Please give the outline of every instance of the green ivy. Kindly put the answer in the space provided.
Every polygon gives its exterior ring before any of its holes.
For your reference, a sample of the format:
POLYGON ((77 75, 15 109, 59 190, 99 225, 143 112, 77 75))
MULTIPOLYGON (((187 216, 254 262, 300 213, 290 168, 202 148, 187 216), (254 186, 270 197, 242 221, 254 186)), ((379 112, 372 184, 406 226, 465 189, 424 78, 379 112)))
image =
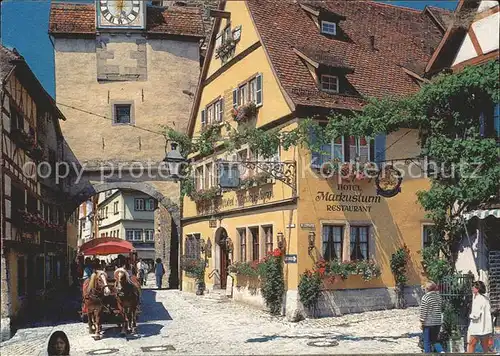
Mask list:
POLYGON ((318 300, 321 293, 321 289, 322 279, 318 272, 313 272, 306 270, 300 277, 298 288, 298 292, 300 300, 304 307, 310 310, 315 309, 318 300))
POLYGON ((280 314, 285 290, 283 272, 283 260, 281 255, 277 256, 273 254, 268 256, 262 264, 261 262, 262 268, 261 293, 272 315, 276 315, 280 314))

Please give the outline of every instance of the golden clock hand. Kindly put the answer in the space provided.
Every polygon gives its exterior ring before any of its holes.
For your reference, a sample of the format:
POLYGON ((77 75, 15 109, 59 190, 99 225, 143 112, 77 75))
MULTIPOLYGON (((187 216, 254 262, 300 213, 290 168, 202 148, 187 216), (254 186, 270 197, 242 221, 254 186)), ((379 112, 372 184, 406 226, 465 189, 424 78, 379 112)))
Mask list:
POLYGON ((118 11, 121 15, 122 10, 123 12, 124 4, 124 0, 118 0, 118 5, 117 3, 118 11))

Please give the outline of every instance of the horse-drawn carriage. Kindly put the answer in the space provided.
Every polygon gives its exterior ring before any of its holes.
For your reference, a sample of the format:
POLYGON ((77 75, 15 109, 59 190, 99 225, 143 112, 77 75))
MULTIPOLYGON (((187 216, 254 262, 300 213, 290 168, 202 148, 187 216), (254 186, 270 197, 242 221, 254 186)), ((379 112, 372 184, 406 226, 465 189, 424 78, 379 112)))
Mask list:
MULTIPOLYGON (((92 275, 84 281, 82 288, 82 320, 88 323, 90 334, 94 333, 94 338, 100 339, 102 330, 102 324, 117 324, 122 328, 121 333, 125 334, 129 332, 135 333, 137 325, 137 315, 139 311, 141 288, 135 276, 131 276, 125 269, 120 266, 114 270, 109 271, 98 269, 93 271, 92 275)), ((135 263, 135 249, 130 242, 118 238, 108 237, 92 239, 80 247, 79 252, 81 256, 103 256, 119 254, 129 254, 131 263, 135 263)))

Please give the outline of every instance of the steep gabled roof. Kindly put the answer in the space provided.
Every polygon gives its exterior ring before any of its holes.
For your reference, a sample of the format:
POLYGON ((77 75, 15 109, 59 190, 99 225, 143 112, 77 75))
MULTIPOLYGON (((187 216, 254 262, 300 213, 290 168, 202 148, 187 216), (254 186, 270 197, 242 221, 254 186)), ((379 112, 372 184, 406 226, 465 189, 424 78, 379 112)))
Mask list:
POLYGON ((468 14, 470 11, 475 12, 480 3, 480 0, 459 0, 451 22, 448 27, 446 32, 440 42, 438 46, 426 66, 425 71, 426 75, 429 76, 442 69, 450 66, 467 33, 468 29, 472 23, 473 17, 468 14))
POLYGON ((403 67, 424 68, 442 37, 442 30, 430 16, 422 11, 369 1, 315 1, 314 6, 346 18, 340 22, 339 29, 343 34, 343 41, 322 35, 308 13, 296 2, 288 2, 284 4, 283 0, 249 0, 248 6, 256 27, 273 66, 283 87, 296 105, 357 110, 364 106, 366 97, 381 97, 391 95, 407 95, 419 89, 418 83, 404 71, 403 67), (305 45, 324 53, 323 58, 334 58, 355 71, 346 75, 347 80, 359 95, 328 94, 319 90, 315 81, 305 65, 300 61, 294 48, 300 48, 305 45), (375 49, 371 49, 370 36, 374 36, 375 49))
MULTIPOLYGON (((155 35, 168 35, 187 36, 201 38, 205 37, 204 26, 200 8, 194 7, 182 7, 174 6, 167 8, 148 6, 146 17, 146 30, 148 34, 155 35)), ((49 26, 49 33, 55 36, 74 35, 96 35, 95 12, 95 4, 52 3, 51 8, 49 26)))
MULTIPOLYGON (((45 98, 45 102, 41 101, 37 102, 37 105, 42 104, 51 110, 60 120, 65 120, 64 116, 57 106, 55 101, 49 93, 44 88, 23 57, 17 51, 9 49, 0 44, 0 72, 2 84, 6 82, 11 73, 18 73, 18 78, 22 78, 25 84, 28 83, 30 86, 30 95, 35 96, 32 92, 37 91, 40 95, 40 97, 45 98)), ((57 133, 62 136, 62 132, 58 121, 54 121, 57 133)))
MULTIPOLYGON (((370 1, 330 1, 248 0, 246 3, 262 44, 284 95, 293 111, 299 106, 333 109, 360 110, 366 103, 366 98, 411 94, 419 89, 420 76, 443 35, 443 29, 428 12, 370 1), (319 90, 303 58, 308 57, 311 61, 341 70, 352 89, 351 94, 330 94, 319 90), (339 29, 342 33, 341 40, 322 35, 312 17, 322 13, 333 14, 340 20, 339 29), (370 36, 374 36, 374 50, 371 46, 370 36)), ((207 76, 209 64, 215 45, 215 31, 213 31, 190 116, 187 133, 192 134, 197 116, 203 84, 207 76)), ((225 0, 218 6, 222 11, 225 7, 225 0)), ((213 29, 219 25, 221 19, 216 19, 213 29)))

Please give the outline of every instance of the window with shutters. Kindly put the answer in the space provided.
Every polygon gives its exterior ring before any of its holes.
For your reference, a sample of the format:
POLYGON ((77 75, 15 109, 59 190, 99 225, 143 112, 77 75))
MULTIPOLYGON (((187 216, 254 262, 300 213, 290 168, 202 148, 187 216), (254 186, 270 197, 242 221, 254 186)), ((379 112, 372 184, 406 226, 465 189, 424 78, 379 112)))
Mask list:
POLYGON ((255 104, 258 108, 263 105, 263 91, 262 74, 257 74, 249 80, 241 84, 235 89, 233 91, 233 108, 236 109, 242 106, 246 105, 251 102, 255 104))
POLYGON ((201 112, 201 121, 202 127, 213 124, 223 122, 224 111, 223 108, 224 107, 222 98, 218 98, 206 106, 201 112))
MULTIPOLYGON (((321 152, 313 152, 311 164, 313 168, 320 168, 325 163, 333 160, 341 162, 353 162, 357 161, 363 163, 382 160, 380 155, 376 158, 376 140, 372 138, 364 136, 360 137, 352 136, 346 136, 344 137, 339 137, 326 144, 321 145, 321 152)), ((382 144, 385 150, 385 139, 382 144)))

